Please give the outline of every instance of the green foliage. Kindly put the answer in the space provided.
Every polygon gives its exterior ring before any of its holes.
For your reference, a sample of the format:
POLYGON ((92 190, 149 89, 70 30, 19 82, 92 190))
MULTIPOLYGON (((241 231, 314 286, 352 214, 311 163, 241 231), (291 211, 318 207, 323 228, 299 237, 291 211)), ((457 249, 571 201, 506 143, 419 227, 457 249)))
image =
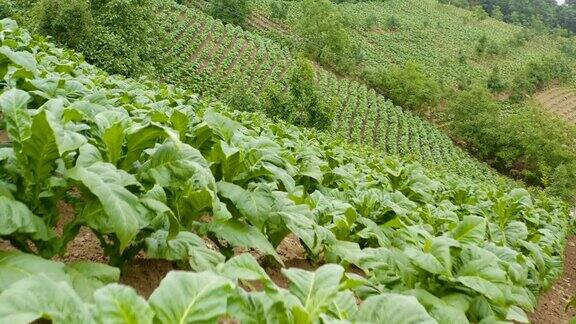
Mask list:
POLYGON ((278 0, 270 3, 270 7, 271 17, 275 19, 281 20, 285 20, 286 19, 288 15, 288 11, 289 7, 287 3, 286 3, 282 0, 278 0))
POLYGON ((0 0, 0 19, 6 18, 11 16, 14 12, 15 10, 13 5, 12 0, 0 0))
POLYGON ((385 25, 388 30, 394 31, 398 30, 401 26, 401 22, 400 21, 397 17, 393 16, 389 16, 386 20, 386 21, 385 25))
POLYGON ((403 67, 392 67, 388 72, 376 72, 370 78, 373 85, 382 91, 396 104, 405 108, 417 111, 421 111, 426 108, 431 108, 437 106, 440 96, 440 87, 437 81, 434 80, 425 74, 421 66, 413 62, 409 62, 403 67))
MULTIPOLYGON (((296 323, 348 321, 361 322, 434 322, 527 321, 526 313, 534 309, 538 293, 562 272, 563 249, 568 231, 568 211, 566 205, 545 195, 535 198, 525 189, 468 180, 430 171, 415 163, 404 163, 370 148, 344 145, 325 134, 301 129, 282 122, 272 122, 260 114, 232 111, 219 104, 202 101, 192 92, 142 79, 138 81, 110 75, 84 62, 80 56, 29 36, 11 20, 1 20, 0 59, 5 87, 0 94, 1 122, 5 124, 9 142, 0 149, 0 236, 24 252, 0 252, 0 322, 32 322, 38 319, 86 323, 103 320, 149 322, 214 322, 225 318, 246 323, 255 318, 273 322, 296 323), (105 265, 88 263, 61 264, 31 254, 62 255, 68 241, 75 237, 82 225, 95 233, 111 262, 121 265, 145 249, 149 256, 185 263, 194 271, 176 271, 169 273, 146 301, 133 290, 110 282, 118 281, 120 270, 105 265), (276 248, 290 234, 298 238, 310 261, 325 264, 313 271, 282 269, 289 288, 279 288, 250 254, 233 255, 239 248, 257 251, 283 265, 276 248), (60 204, 69 205, 73 211, 60 232, 54 230, 60 223, 60 204), (207 237, 217 246, 217 251, 204 246, 207 237), (248 289, 257 280, 264 290, 248 289), (362 271, 362 275, 347 272, 348 268, 362 271)), ((290 73, 290 95, 309 94, 314 78, 309 62, 301 59, 299 68, 290 73)), ((546 142, 533 144, 547 150, 546 142)))
POLYGON ((264 110, 268 116, 275 118, 281 118, 293 124, 308 127, 313 127, 322 130, 329 129, 332 125, 335 111, 338 107, 337 99, 323 96, 315 83, 314 77, 315 75, 312 63, 304 57, 300 56, 288 73, 288 80, 284 86, 280 86, 273 84, 269 85, 263 95, 263 100, 264 110), (284 92, 283 88, 287 88, 287 93, 284 92))
POLYGON ((475 49, 477 54, 480 55, 493 55, 504 54, 505 50, 502 46, 491 40, 485 35, 483 35, 478 41, 478 42, 475 49))
POLYGON ((563 57, 559 56, 553 57, 543 57, 541 60, 528 62, 525 68, 516 75, 513 81, 513 94, 511 99, 518 102, 524 99, 524 97, 533 93, 538 90, 542 89, 551 82, 555 80, 561 82, 567 80, 571 75, 572 68, 567 60, 563 57))
POLYGON ((297 24, 297 32, 302 39, 301 44, 302 48, 311 58, 329 66, 341 70, 347 70, 351 69, 355 59, 349 54, 354 51, 354 46, 347 30, 344 25, 343 20, 339 12, 329 0, 303 0, 301 3, 301 17, 297 24))
POLYGON ((249 4, 247 0, 212 0, 211 15, 218 19, 222 20, 223 22, 228 23, 234 24, 240 26, 244 26, 245 23, 250 14, 250 8, 249 4))
POLYGON ((492 72, 489 76, 486 83, 488 89, 493 93, 499 93, 505 90, 507 87, 506 83, 502 79, 500 71, 498 67, 493 67, 492 72))
POLYGON ((35 4, 34 10, 37 21, 38 31, 43 34, 52 36, 57 43, 76 48, 93 32, 93 19, 89 3, 83 0, 40 0, 35 4))
POLYGON ((152 71, 162 49, 159 45, 163 43, 160 31, 156 28, 151 28, 157 20, 154 1, 150 0, 112 0, 108 1, 98 1, 92 2, 92 11, 97 25, 96 29, 79 48, 90 61, 111 73, 116 73, 128 76, 138 76, 152 71))
MULTIPOLYGON (((471 89, 459 93, 454 100, 450 101, 451 131, 455 137, 466 142, 477 157, 490 161, 492 166, 515 177, 522 179, 533 185, 554 187, 553 191, 558 192, 558 188, 563 182, 552 184, 560 179, 558 174, 564 170, 576 156, 576 151, 571 140, 576 134, 571 128, 562 121, 545 114, 530 106, 516 107, 505 107, 492 99, 488 91, 483 87, 476 86, 471 89), (555 127, 546 127, 542 125, 555 125, 555 127)), ((576 181, 576 179, 571 178, 564 181, 576 181)))
POLYGON ((504 15, 503 14, 500 6, 497 5, 492 7, 491 14, 490 14, 492 18, 502 21, 504 19, 504 15))
MULTIPOLYGON (((136 76, 152 72, 158 60, 161 49, 158 45, 163 42, 161 31, 150 27, 156 20, 155 3, 150 0, 121 0, 99 1, 67 0, 63 1, 47 0, 40 0, 33 5, 34 19, 34 25, 41 34, 53 37, 57 43, 82 51, 89 61, 105 69, 109 72, 130 76, 136 76)), ((19 9, 22 14, 31 9, 32 4, 23 3, 19 9)))

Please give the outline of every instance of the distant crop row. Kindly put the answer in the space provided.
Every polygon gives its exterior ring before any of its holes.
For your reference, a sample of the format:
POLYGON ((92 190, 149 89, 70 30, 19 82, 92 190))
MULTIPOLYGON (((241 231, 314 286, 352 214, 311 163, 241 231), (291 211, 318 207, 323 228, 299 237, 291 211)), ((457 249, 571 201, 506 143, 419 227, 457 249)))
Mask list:
MULTIPOLYGON (((0 71, 4 85, 0 94, 0 123, 3 135, 0 150, 0 238, 17 251, 0 251, 0 323, 29 323, 41 319, 59 323, 215 323, 225 320, 253 323, 259 320, 275 323, 468 323, 508 321, 528 322, 526 313, 534 310, 538 294, 561 273, 568 225, 568 206, 542 194, 538 199, 522 188, 501 187, 454 176, 451 172, 431 172, 417 163, 404 163, 370 148, 341 144, 324 134, 267 119, 262 114, 241 112, 198 99, 195 92, 145 79, 134 80, 108 74, 86 62, 78 55, 31 36, 11 20, 0 20, 0 71), (179 271, 170 272, 146 301, 130 287, 117 284, 122 266, 137 256, 178 262, 179 271), (82 228, 93 232, 111 265, 82 261, 66 264, 49 260, 65 253, 82 228), (322 265, 311 271, 285 267, 277 248, 289 236, 298 238, 303 259, 322 265), (279 270, 291 285, 285 288, 274 282, 252 254, 238 251, 253 251, 279 270), (63 204, 73 211, 65 217, 60 210, 63 204)), ((412 136, 406 127, 399 134, 412 136)))
MULTIPOLYGON (((196 9, 176 6, 171 10, 166 9, 162 12, 165 29, 172 40, 166 49, 164 79, 192 89, 201 93, 219 98, 225 98, 238 92, 261 93, 268 83, 275 82, 283 78, 292 63, 292 57, 290 51, 275 44, 271 40, 246 32, 232 25, 225 25, 196 9)), ((393 105, 390 101, 358 82, 340 78, 320 68, 316 68, 317 78, 320 88, 333 96, 339 98, 342 110, 336 112, 335 133, 350 142, 361 143, 381 148, 384 152, 401 156, 411 156, 425 163, 438 165, 460 173, 486 179, 493 179, 493 172, 486 166, 476 162, 460 149, 455 147, 449 138, 429 124, 393 105)))

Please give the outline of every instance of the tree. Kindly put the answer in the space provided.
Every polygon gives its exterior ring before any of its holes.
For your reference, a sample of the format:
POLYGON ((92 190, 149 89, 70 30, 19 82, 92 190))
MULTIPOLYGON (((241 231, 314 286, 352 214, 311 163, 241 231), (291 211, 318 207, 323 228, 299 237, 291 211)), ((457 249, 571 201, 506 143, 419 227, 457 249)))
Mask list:
POLYGON ((339 103, 334 99, 323 95, 316 86, 314 79, 314 71, 312 63, 303 56, 299 56, 291 68, 288 73, 287 81, 284 87, 279 84, 270 84, 262 95, 262 103, 267 115, 271 117, 280 118, 297 125, 316 128, 321 130, 329 128, 333 122, 335 108, 339 103), (282 89, 288 88, 287 93, 282 89))
POLYGON ((57 43, 69 46, 76 49, 80 44, 89 34, 93 26, 93 19, 90 7, 87 1, 79 0, 41 0, 35 6, 34 11, 37 22, 38 30, 41 34, 52 36, 57 43))
POLYGON ((393 67, 388 71, 378 71, 368 77, 373 86, 390 98, 396 104, 405 108, 418 111, 427 108, 436 106, 438 104, 441 92, 439 83, 425 74, 419 64, 413 62, 409 62, 403 67, 393 67))
POLYGON ((226 23, 229 23, 241 26, 244 26, 246 20, 249 16, 251 11, 247 0, 213 0, 212 5, 211 14, 216 18, 221 20, 226 23))
POLYGON ((353 47, 351 39, 343 23, 341 16, 332 3, 328 0, 303 0, 301 4, 301 18, 297 25, 297 29, 302 39, 302 45, 304 52, 312 58, 330 66, 343 69, 347 63, 349 64, 351 59, 349 53, 353 52, 353 47))
POLYGON ((497 5, 492 8, 492 10, 491 15, 494 19, 502 21, 504 19, 504 15, 503 14, 500 6, 497 5))

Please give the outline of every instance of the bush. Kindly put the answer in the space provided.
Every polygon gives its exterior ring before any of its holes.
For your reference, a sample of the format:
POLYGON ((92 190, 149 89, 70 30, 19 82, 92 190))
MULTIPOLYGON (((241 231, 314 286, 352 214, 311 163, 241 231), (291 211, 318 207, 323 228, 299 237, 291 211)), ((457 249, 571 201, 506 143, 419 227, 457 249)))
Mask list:
POLYGON ((93 19, 90 7, 87 1, 79 0, 39 0, 36 4, 33 10, 36 18, 38 31, 44 35, 52 36, 57 43, 68 46, 76 49, 80 44, 91 32, 93 25, 93 19))
POLYGON ((301 3, 301 18, 297 25, 298 34, 302 37, 302 48, 305 53, 313 59, 321 63, 341 71, 349 71, 353 66, 355 61, 352 55, 356 50, 343 21, 342 17, 329 0, 303 0, 301 3))
POLYGON ((511 99, 516 102, 521 101, 525 96, 533 94, 536 91, 542 89, 553 80, 564 81, 569 78, 572 72, 569 62, 563 57, 556 56, 554 57, 544 57, 542 60, 529 62, 523 70, 515 76, 513 83, 513 93, 511 99))
POLYGON ((226 23, 229 23, 241 26, 244 26, 246 20, 249 16, 251 11, 247 0, 214 0, 212 3, 211 14, 216 18, 221 20, 226 23))
POLYGON ((492 71, 487 80, 487 88, 493 93, 499 93, 505 90, 506 89, 506 85, 501 76, 498 67, 493 67, 492 71))
POLYGON ((386 28, 389 30, 395 31, 399 29, 401 26, 400 20, 396 17, 395 16, 391 16, 386 19, 386 28))
POLYGON ((12 16, 12 15, 14 11, 12 0, 0 0, 0 19, 3 19, 12 16))
POLYGON ((405 108, 417 111, 422 109, 437 106, 440 96, 440 87, 437 81, 427 76, 419 65, 410 61, 403 68, 393 67, 388 72, 378 71, 368 76, 370 83, 389 98, 396 104, 405 108))
POLYGON ((335 109, 339 104, 337 100, 329 97, 325 98, 317 88, 314 79, 314 71, 311 62, 300 56, 294 65, 290 70, 288 74, 287 83, 283 85, 279 84, 272 84, 267 87, 262 96, 262 103, 264 110, 268 116, 275 118, 280 118, 297 125, 308 127, 312 127, 323 130, 330 128, 333 122, 335 109), (286 92, 282 91, 285 87, 289 90, 286 92))
POLYGON ((459 92, 448 104, 447 113, 451 134, 461 142, 465 142, 471 152, 479 158, 489 162, 493 167, 502 172, 536 186, 547 186, 559 181, 560 166, 570 163, 576 159, 576 152, 573 145, 573 139, 576 135, 575 130, 560 119, 542 112, 538 108, 524 105, 520 106, 504 106, 493 99, 486 88, 478 85, 468 90, 459 92))
POLYGON ((281 20, 285 20, 287 18, 288 12, 288 4, 283 1, 274 1, 270 3, 270 7, 271 17, 275 19, 281 20))

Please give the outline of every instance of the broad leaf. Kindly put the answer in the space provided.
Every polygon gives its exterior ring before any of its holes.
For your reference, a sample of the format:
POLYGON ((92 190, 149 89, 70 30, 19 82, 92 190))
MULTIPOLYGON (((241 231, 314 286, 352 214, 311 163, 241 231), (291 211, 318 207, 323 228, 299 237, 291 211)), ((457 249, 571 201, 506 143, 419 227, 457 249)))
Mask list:
POLYGON ((146 301, 140 296, 136 292, 133 288, 116 284, 112 284, 97 290, 94 294, 94 306, 92 313, 96 322, 101 323, 144 324, 151 324, 153 321, 154 313, 146 301))
POLYGON ((7 197, 0 195, 0 236, 7 236, 13 234, 30 234, 33 239, 47 241, 56 236, 55 233, 48 227, 46 225, 42 219, 31 212, 25 204, 7 197))
POLYGON ((367 298, 362 304, 352 320, 361 322, 382 323, 409 324, 436 324, 437 322, 428 314, 423 306, 419 303, 415 297, 389 293, 367 298))
POLYGON ((216 322, 220 317, 226 313, 227 307, 227 300, 234 288, 232 282, 223 277, 212 274, 208 272, 195 273, 176 271, 172 271, 162 281, 159 286, 150 297, 149 303, 154 311, 159 322, 166 323, 199 323, 216 322))
POLYGON ((337 295, 344 270, 341 266, 333 264, 329 264, 319 267, 315 272, 311 272, 296 268, 288 269, 282 269, 282 273, 291 281, 290 290, 294 295, 300 299, 303 308, 311 320, 319 318, 320 314, 326 311, 333 302, 337 295))
POLYGON ((79 181, 93 194, 97 197, 102 206, 106 216, 105 218, 99 217, 86 220, 92 228, 104 233, 114 233, 118 236, 120 243, 120 251, 124 250, 136 236, 139 230, 147 225, 148 221, 146 217, 148 211, 140 202, 138 198, 124 187, 126 183, 124 179, 123 174, 112 165, 103 163, 97 163, 88 167, 83 167, 77 166, 67 171, 67 176, 72 179, 79 181), (107 177, 103 178, 103 172, 116 174, 120 183, 108 182, 104 180, 113 180, 107 177))
POLYGON ((56 323, 93 323, 92 319, 88 310, 81 300, 67 283, 54 281, 50 278, 43 275, 37 275, 18 282, 14 284, 0 294, 0 322, 5 323, 23 324, 32 322, 38 319, 43 319, 50 320, 56 323))

